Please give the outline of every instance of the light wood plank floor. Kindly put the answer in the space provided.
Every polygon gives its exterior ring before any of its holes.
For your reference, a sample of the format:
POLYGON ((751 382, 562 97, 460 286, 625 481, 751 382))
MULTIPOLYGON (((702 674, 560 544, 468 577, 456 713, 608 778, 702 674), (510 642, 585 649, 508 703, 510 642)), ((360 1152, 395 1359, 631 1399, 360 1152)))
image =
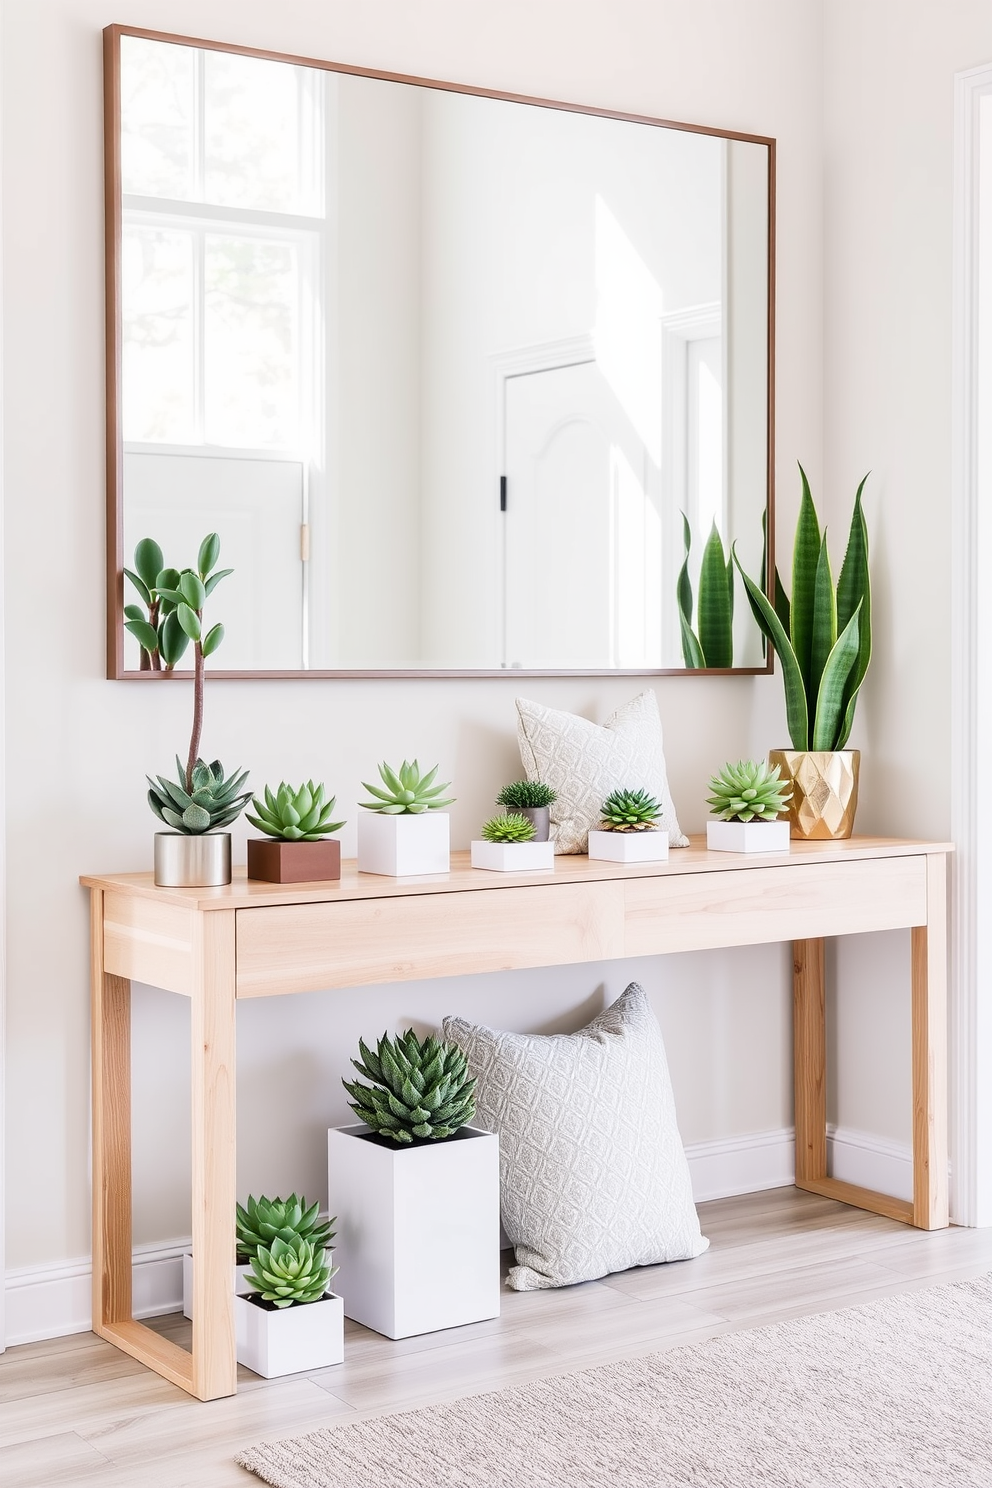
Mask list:
MULTIPOLYGON (((844 1306, 945 1281, 970 1278, 992 1268, 992 1230, 951 1229, 930 1234, 789 1188, 704 1204, 699 1213, 712 1248, 694 1261, 636 1270, 560 1291, 505 1295, 499 1320, 397 1342, 347 1323, 345 1364, 325 1371, 268 1383, 242 1369, 238 1397, 208 1404, 197 1403, 90 1333, 14 1348, 0 1358, 0 1483, 5 1488, 46 1488, 49 1484, 107 1488, 247 1488, 259 1481, 233 1464, 234 1452, 260 1439, 284 1437, 329 1424, 413 1407, 701 1340, 725 1332, 844 1306)), ((158 1320, 159 1328, 181 1342, 188 1341, 188 1323, 174 1316, 158 1320)))

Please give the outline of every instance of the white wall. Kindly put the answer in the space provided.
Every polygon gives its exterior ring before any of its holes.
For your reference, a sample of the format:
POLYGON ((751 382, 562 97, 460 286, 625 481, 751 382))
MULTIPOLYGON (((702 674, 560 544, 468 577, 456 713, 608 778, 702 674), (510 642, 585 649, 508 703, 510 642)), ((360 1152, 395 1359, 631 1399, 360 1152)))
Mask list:
MULTIPOLYGON (((79 872, 148 867, 153 820, 144 802, 144 771, 164 769, 187 737, 188 688, 103 681, 103 293, 101 27, 111 19, 779 137, 778 464, 787 477, 779 506, 782 533, 792 530, 795 458, 821 470, 821 128, 819 7, 810 0, 572 0, 384 0, 362 7, 339 0, 157 0, 13 0, 4 6, 4 305, 7 540, 9 847, 8 1265, 21 1268, 83 1255, 89 1249, 87 923, 79 872)), ((382 757, 437 758, 455 781, 454 845, 464 845, 490 806, 495 788, 517 773, 512 680, 499 681, 220 683, 208 687, 204 747, 229 763, 251 765, 254 782, 323 774, 352 820, 359 783, 382 757)), ((241 1189, 302 1187, 322 1193, 321 1128, 345 1115, 338 1081, 359 1033, 455 1011, 519 1028, 571 1028, 620 987, 633 967, 618 965, 290 999, 247 1007, 241 1023, 241 1189)), ((780 948, 639 964, 666 1032, 685 1139, 699 1141, 788 1125, 788 954, 780 948)), ((162 994, 137 994, 136 1239, 149 1242, 187 1233, 184 1006, 162 994)), ((658 682, 673 788, 686 828, 702 827, 706 776, 723 761, 783 740, 779 679, 685 678, 658 682)), ((600 719, 636 689, 628 680, 530 683, 530 694, 600 719)), ((937 830, 942 808, 927 804, 925 820, 886 793, 869 824, 937 830)), ((852 425, 865 436, 845 453, 843 472, 877 460, 868 413, 853 409, 852 425)), ((927 749, 942 747, 922 706, 911 781, 926 796, 927 749)), ((899 591, 905 624, 916 624, 917 600, 899 591)), ((881 697, 891 699, 891 663, 875 673, 881 697)), ((880 705, 870 690, 866 716, 877 731, 880 705)), ((876 523, 882 564, 892 524, 876 523)), ((924 510, 933 488, 912 485, 924 510)), ((883 578, 880 608, 895 596, 883 578)), ((880 647, 894 630, 882 617, 880 647)), ((897 742, 885 731, 883 759, 897 742)))

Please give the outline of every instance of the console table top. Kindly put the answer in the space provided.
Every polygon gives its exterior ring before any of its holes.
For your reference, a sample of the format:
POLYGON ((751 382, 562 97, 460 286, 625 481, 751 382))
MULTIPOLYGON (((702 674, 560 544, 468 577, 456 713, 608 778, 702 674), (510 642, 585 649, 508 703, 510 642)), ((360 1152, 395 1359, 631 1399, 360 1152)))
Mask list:
POLYGON ((675 876, 729 870, 758 870, 765 868, 954 852, 954 844, 945 842, 863 836, 837 841, 793 841, 787 853, 743 854, 707 850, 703 835, 691 836, 689 848, 671 850, 666 862, 622 864, 575 855, 556 856, 554 870, 537 873, 489 871, 471 868, 468 851, 452 852, 449 873, 399 878, 358 872, 355 859, 342 862, 340 880, 283 885, 247 879, 245 867, 235 868, 232 884, 213 888, 167 888, 155 886, 151 872, 80 876, 82 886, 205 911, 342 901, 635 878, 675 876))

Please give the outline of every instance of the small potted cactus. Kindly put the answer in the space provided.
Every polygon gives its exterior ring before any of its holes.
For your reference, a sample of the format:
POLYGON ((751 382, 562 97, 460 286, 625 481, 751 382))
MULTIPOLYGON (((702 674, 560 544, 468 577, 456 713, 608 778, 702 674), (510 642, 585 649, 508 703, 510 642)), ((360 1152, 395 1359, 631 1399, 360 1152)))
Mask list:
POLYGON ((554 871, 554 844, 546 839, 538 841, 534 824, 522 811, 508 811, 492 817, 482 827, 482 839, 471 841, 471 864, 473 868, 496 871, 554 871))
POLYGON ((246 819, 266 836, 248 841, 248 878, 277 883, 325 881, 340 878, 340 842, 329 838, 346 823, 332 820, 336 797, 327 798, 324 785, 311 780, 296 788, 282 781, 275 792, 266 784, 263 798, 253 797, 254 814, 246 812, 246 819))
POLYGON ((658 830, 657 823, 663 809, 660 803, 644 789, 617 789, 610 793, 602 805, 600 827, 588 833, 588 854, 590 858, 626 863, 641 863, 667 860, 669 851, 668 833, 658 830))
POLYGON ((359 1124, 333 1128, 328 1133, 328 1192, 339 1223, 337 1250, 347 1282, 343 1290, 345 1315, 393 1339, 497 1317, 500 1309, 498 1136, 468 1126, 474 1114, 474 1085, 462 1050, 433 1036, 420 1040, 412 1029, 394 1038, 384 1033, 373 1050, 360 1040, 360 1058, 351 1061, 362 1080, 342 1081, 359 1124))
MULTIPOLYGON (((306 1200, 293 1193, 286 1199, 249 1196, 245 1208, 236 1203, 236 1259, 234 1273, 235 1295, 246 1295, 249 1289, 246 1278, 251 1266, 252 1257, 261 1245, 270 1245, 277 1235, 286 1240, 293 1232, 320 1246, 329 1247, 332 1236, 331 1222, 320 1219, 318 1203, 308 1206, 306 1200)), ((183 1255, 183 1315, 192 1318, 193 1272, 193 1258, 191 1252, 183 1255)))
POLYGON ((450 865, 449 817, 442 809, 454 800, 443 796, 449 784, 436 784, 437 764, 424 775, 416 759, 411 762, 404 760, 397 771, 385 763, 379 765, 381 785, 363 784, 372 799, 361 803, 358 825, 358 871, 393 876, 412 876, 447 872, 450 865))
POLYGON ((790 824, 788 812, 792 788, 790 782, 782 779, 779 767, 749 760, 726 764, 709 782, 712 795, 706 799, 714 816, 707 824, 707 846, 710 850, 740 852, 788 852, 790 845, 790 824))
POLYGON ((501 790, 496 799, 496 804, 527 817, 533 823, 535 830, 534 840, 538 842, 548 841, 550 834, 550 807, 557 798, 557 792, 545 783, 538 781, 523 780, 510 783, 501 790))
MULTIPOLYGON (((250 1247, 250 1263, 244 1275, 245 1292, 234 1297, 237 1361, 265 1378, 324 1368, 343 1361, 343 1299, 328 1290, 328 1283, 338 1268, 330 1264, 329 1250, 335 1220, 319 1222, 316 1204, 308 1210, 293 1195, 282 1210, 256 1226, 245 1211, 238 1209, 238 1242, 250 1247), (250 1223, 243 1229, 242 1216, 250 1223)), ((259 1201, 258 1219, 267 1200, 259 1201)))

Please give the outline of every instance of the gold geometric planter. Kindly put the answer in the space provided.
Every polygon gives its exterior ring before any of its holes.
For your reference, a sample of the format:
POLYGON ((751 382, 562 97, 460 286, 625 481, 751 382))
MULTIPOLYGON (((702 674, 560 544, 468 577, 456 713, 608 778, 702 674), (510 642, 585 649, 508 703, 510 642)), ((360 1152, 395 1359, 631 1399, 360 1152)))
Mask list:
POLYGON ((779 766, 782 777, 793 782, 793 795, 790 804, 790 834, 792 838, 809 840, 844 839, 852 835, 858 799, 860 754, 858 750, 823 751, 771 750, 768 764, 779 766))

